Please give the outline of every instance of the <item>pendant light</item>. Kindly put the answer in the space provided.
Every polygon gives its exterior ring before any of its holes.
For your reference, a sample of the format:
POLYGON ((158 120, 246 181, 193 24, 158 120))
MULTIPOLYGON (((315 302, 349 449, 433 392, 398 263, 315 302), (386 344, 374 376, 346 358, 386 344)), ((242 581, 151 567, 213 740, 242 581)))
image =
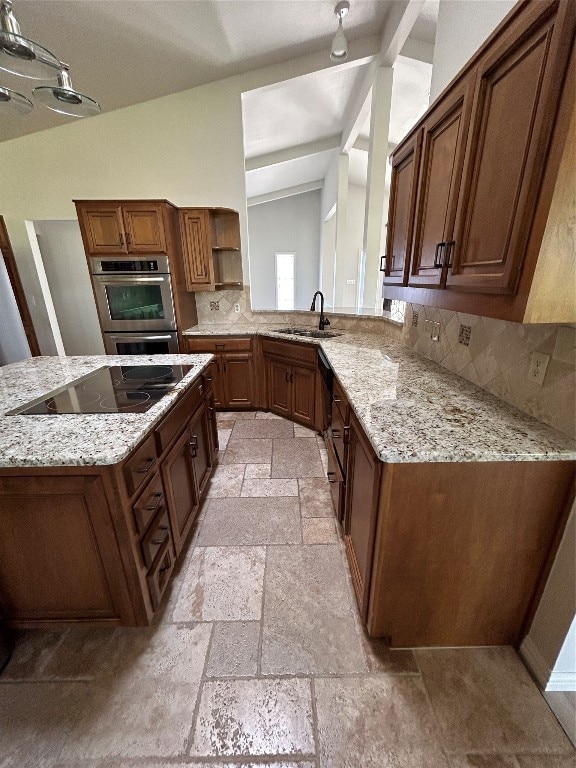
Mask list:
POLYGON ((0 86, 0 115, 21 115, 29 113, 33 108, 32 102, 23 95, 5 87, 0 86))
POLYGON ((336 6, 334 12, 339 20, 338 24, 338 28, 332 42, 331 52, 330 56, 331 60, 339 62, 347 60, 347 42, 344 34, 342 22, 344 17, 348 14, 350 7, 350 3, 346 0, 341 0, 336 6))
POLYGON ((102 111, 99 104, 89 97, 73 89, 68 65, 61 63, 57 86, 40 86, 33 89, 33 95, 36 100, 51 110, 58 113, 71 116, 82 117, 92 116, 102 111))
POLYGON ((12 0, 0 0, 0 69, 15 74, 34 79, 51 79, 57 77, 60 66, 58 59, 49 51, 38 44, 20 35, 20 26, 13 14, 12 7, 12 0))

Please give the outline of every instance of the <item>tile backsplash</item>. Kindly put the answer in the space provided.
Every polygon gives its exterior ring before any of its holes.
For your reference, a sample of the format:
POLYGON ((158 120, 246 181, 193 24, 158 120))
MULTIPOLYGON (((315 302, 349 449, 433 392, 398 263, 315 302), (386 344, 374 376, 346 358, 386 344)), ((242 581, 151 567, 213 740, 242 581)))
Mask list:
MULTIPOLYGON (((392 323, 386 319, 330 314, 331 329, 376 333, 399 339, 412 349, 540 420, 572 437, 576 437, 576 358, 573 351, 566 353, 571 347, 570 337, 576 338, 576 327, 547 324, 524 325, 407 303, 403 326, 392 323), (528 376, 533 352, 544 353, 550 357, 542 385, 528 376), (563 354, 556 344, 559 333, 563 334, 563 354), (437 332, 438 340, 430 338, 437 332)), ((318 312, 252 312, 250 308, 250 288, 245 285, 243 290, 196 293, 198 324, 260 324, 317 326, 318 312), (240 313, 234 310, 234 304, 240 305, 240 313)))
POLYGON ((576 337, 576 327, 549 324, 525 325, 459 313, 408 303, 402 333, 403 342, 415 351, 436 362, 529 414, 572 437, 576 437, 576 358, 574 353, 560 353, 556 343, 559 333, 562 333, 564 348, 573 346, 565 338, 576 337), (539 352, 550 356, 543 383, 539 384, 529 374, 533 352, 539 352), (425 321, 440 322, 439 341, 431 341, 430 324, 425 321))
MULTIPOLYGON (((230 325, 243 324, 271 324, 277 326, 288 326, 292 325, 318 327, 319 313, 303 310, 291 312, 269 311, 250 311, 250 286, 244 286, 243 290, 238 290, 211 292, 199 292, 195 293, 199 325, 212 324, 230 325), (234 304, 239 304, 240 312, 235 312, 234 304)), ((389 336, 400 338, 401 325, 390 323, 387 319, 374 317, 361 317, 327 312, 331 323, 329 328, 337 330, 380 333, 389 336)))

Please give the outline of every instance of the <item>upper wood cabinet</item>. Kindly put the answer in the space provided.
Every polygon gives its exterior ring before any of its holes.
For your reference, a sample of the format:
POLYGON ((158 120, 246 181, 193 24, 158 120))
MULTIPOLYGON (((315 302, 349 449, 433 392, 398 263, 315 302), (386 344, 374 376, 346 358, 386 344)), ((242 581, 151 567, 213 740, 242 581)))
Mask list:
POLYGON ((423 135, 420 176, 411 272, 409 279, 409 285, 436 286, 443 281, 442 259, 445 255, 446 243, 452 240, 470 112, 474 80, 473 72, 430 112, 421 129, 423 135))
POLYGON ((136 253, 163 254, 168 252, 169 237, 165 217, 166 203, 161 201, 75 201, 86 253, 90 255, 124 255, 136 253))
POLYGON ((573 195, 554 195, 564 166, 570 162, 569 133, 570 118, 575 109, 574 54, 576 7, 571 0, 524 0, 516 6, 395 151, 388 228, 388 257, 384 296, 518 322, 576 322, 576 308, 562 301, 574 252, 573 231, 557 247, 555 260, 542 254, 542 246, 548 217, 571 222, 576 214, 573 195), (401 256, 395 269, 396 251, 402 254, 402 243, 410 238, 410 203, 406 182, 401 177, 407 157, 418 167, 411 175, 418 178, 409 271, 401 256), (546 275, 536 266, 546 261, 546 275), (416 150, 421 136, 420 157, 416 150))
POLYGON ((486 52, 479 65, 471 130, 466 154, 465 177, 459 202, 457 229, 451 255, 447 254, 447 284, 450 288, 513 294, 517 286, 545 162, 547 149, 560 96, 560 89, 557 80, 558 68, 566 63, 566 45, 562 46, 562 33, 556 27, 557 18, 555 4, 542 3, 544 13, 538 3, 512 24, 497 46, 486 52))
POLYGON ((421 132, 418 132, 406 143, 402 151, 395 155, 393 159, 386 251, 385 282, 405 284, 409 265, 414 221, 414 215, 419 167, 419 159, 421 139, 421 132))
POLYGON ((242 287, 242 267, 240 247, 240 230, 238 213, 230 209, 218 208, 182 208, 179 212, 179 217, 186 284, 187 291, 203 291, 242 287))

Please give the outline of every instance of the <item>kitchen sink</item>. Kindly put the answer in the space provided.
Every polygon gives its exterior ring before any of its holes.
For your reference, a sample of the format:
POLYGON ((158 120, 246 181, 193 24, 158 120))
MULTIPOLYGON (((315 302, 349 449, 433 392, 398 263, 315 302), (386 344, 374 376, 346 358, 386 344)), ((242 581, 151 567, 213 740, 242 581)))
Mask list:
POLYGON ((342 333, 329 331, 297 328, 288 327, 290 328, 274 329, 274 332, 303 337, 320 339, 325 338, 334 338, 342 335, 342 333))

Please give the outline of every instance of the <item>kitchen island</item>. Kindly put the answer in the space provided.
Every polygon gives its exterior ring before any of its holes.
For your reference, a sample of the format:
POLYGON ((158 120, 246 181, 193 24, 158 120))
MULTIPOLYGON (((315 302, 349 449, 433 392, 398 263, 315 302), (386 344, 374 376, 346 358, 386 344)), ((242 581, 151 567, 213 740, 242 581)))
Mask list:
POLYGON ((44 357, 27 360, 0 368, 0 616, 15 626, 52 626, 77 623, 105 625, 149 625, 168 585, 175 564, 192 528, 216 458, 218 443, 210 376, 206 374, 212 355, 166 355, 160 356, 44 357), (104 366, 177 366, 181 378, 145 412, 119 413, 73 413, 37 415, 7 415, 12 411, 104 366))
MULTIPOLYGON (((188 330, 188 351, 226 351, 249 341, 254 364, 259 365, 260 399, 256 405, 283 415, 296 387, 291 381, 302 359, 312 371, 313 350, 320 348, 335 372, 330 426, 326 431, 328 469, 336 515, 339 520, 360 612, 371 636, 387 636, 394 647, 518 644, 525 632, 556 551, 574 496, 575 441, 408 349, 384 333, 348 333, 320 340, 279 332, 279 325, 236 326, 198 326, 188 330)), ((318 401, 315 411, 300 407, 291 417, 306 425, 303 415, 320 425, 318 401)))

